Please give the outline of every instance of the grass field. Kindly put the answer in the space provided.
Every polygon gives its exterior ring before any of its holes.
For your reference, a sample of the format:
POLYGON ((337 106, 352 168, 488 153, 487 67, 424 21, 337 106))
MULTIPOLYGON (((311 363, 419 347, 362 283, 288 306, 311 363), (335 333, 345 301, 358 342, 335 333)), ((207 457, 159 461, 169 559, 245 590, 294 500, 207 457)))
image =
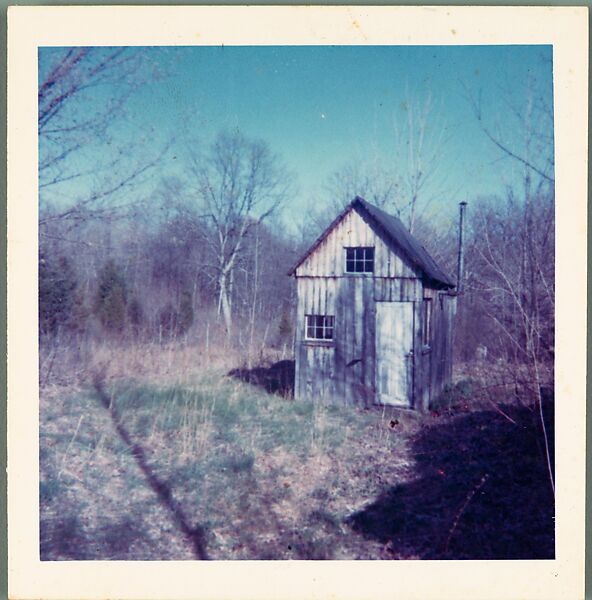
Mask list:
POLYGON ((44 560, 99 559, 140 560, 193 559, 374 559, 437 558, 540 558, 553 556, 553 505, 533 412, 526 406, 505 406, 503 411, 460 409, 425 415, 379 408, 368 410, 294 401, 225 376, 220 368, 206 368, 181 381, 157 385, 153 378, 109 377, 75 385, 49 384, 42 388, 40 412, 40 457, 41 555, 44 560))

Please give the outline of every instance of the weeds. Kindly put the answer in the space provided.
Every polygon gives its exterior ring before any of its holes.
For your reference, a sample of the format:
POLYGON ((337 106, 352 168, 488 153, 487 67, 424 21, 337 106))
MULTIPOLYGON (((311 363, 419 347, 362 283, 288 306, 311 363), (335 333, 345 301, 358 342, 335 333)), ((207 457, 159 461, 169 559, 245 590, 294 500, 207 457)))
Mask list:
POLYGON ((181 505, 173 496, 171 485, 156 475, 153 467, 148 463, 147 456, 142 443, 136 443, 130 435, 120 415, 117 406, 113 401, 113 396, 109 396, 105 390, 101 376, 97 375, 94 382, 94 387, 99 400, 103 406, 109 413, 119 437, 130 451, 137 465, 144 476, 146 481, 163 507, 168 511, 182 533, 193 546, 195 557, 205 561, 208 557, 204 540, 206 530, 199 524, 191 525, 181 505))
MULTIPOLYGON (((57 379, 62 385, 45 386, 41 398, 41 455, 42 555, 44 559, 193 558, 192 540, 183 541, 182 531, 201 525, 208 554, 215 558, 300 558, 333 556, 335 548, 351 558, 356 556, 355 544, 348 547, 346 528, 335 525, 381 487, 357 480, 355 465, 358 460, 392 471, 407 463, 404 441, 388 429, 388 416, 376 411, 337 410, 333 405, 292 401, 223 375, 226 369, 194 370, 167 384, 154 385, 149 377, 124 378, 116 376, 116 365, 106 364, 100 400, 92 386, 57 379), (393 461, 392 452, 394 448, 402 450, 393 461), (178 526, 181 512, 186 526, 178 526), (60 534, 66 546, 54 539, 60 534), (76 527, 67 519, 75 516, 76 527), (166 508, 172 501, 175 511, 166 508)), ((102 364, 98 357, 91 364, 102 364)))
POLYGON ((475 390, 479 387, 477 383, 474 379, 466 378, 454 383, 447 383, 442 392, 430 408, 435 409, 442 409, 447 410, 467 406, 469 402, 473 399, 475 390))
MULTIPOLYGON (((194 559, 195 551, 191 531, 198 531, 210 559, 327 559, 427 557, 435 539, 443 549, 449 536, 447 558, 462 551, 485 492, 498 483, 494 468, 486 484, 465 501, 485 473, 471 470, 492 455, 469 454, 467 448, 481 448, 488 423, 495 423, 493 446, 505 437, 499 422, 523 432, 489 406, 482 420, 460 430, 455 420, 470 415, 456 400, 440 420, 390 408, 346 409, 330 404, 296 402, 227 376, 228 364, 206 369, 199 365, 168 379, 148 364, 132 378, 120 376, 121 364, 105 363, 102 401, 81 369, 75 379, 63 379, 60 359, 54 362, 48 384, 41 389, 40 454, 41 555, 44 560, 103 559, 138 560, 194 559), (353 527, 352 515, 371 514, 375 502, 384 515, 396 515, 402 532, 415 533, 413 538, 353 527), (461 457, 469 469, 449 475, 450 465, 461 457), (446 477, 430 471, 427 480, 422 474, 436 465, 447 473, 446 477), (435 443, 430 442, 428 432, 440 431, 435 443), (437 487, 445 481, 452 486, 437 487)), ((503 488, 509 496, 531 485, 539 464, 530 447, 512 443, 502 448, 522 453, 530 466, 530 476, 503 488)), ((135 348, 132 359, 114 350, 116 357, 129 366, 137 357, 150 358, 152 348, 143 352, 135 348)), ((536 519, 529 522, 536 540, 548 540, 548 529, 538 527, 536 519)), ((517 414, 515 407, 497 406, 519 424, 529 412, 517 414)), ((183 348, 169 349, 171 360, 183 361, 189 356, 183 348)), ((103 365, 102 353, 86 364, 103 365)), ((525 527, 512 520, 520 535, 528 535, 525 527)), ((534 548, 532 541, 525 543, 525 555, 534 548)), ((510 483, 513 471, 502 471, 510 483)), ((465 384, 455 388, 462 397, 465 384)), ((535 515, 533 504, 524 504, 535 515)))

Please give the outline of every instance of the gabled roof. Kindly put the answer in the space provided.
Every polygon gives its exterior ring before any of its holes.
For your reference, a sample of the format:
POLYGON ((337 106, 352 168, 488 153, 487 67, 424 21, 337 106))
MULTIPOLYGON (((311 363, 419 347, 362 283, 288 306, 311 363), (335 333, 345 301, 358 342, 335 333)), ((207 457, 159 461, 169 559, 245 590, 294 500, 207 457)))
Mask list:
POLYGON ((293 275, 297 269, 309 255, 313 253, 331 231, 351 210, 355 210, 382 239, 390 247, 395 251, 400 253, 405 260, 413 267, 417 268, 427 280, 437 287, 454 288, 454 284, 444 273, 425 249, 412 235, 398 218, 385 212, 377 207, 367 202, 362 198, 356 197, 322 234, 299 260, 289 274, 293 275))

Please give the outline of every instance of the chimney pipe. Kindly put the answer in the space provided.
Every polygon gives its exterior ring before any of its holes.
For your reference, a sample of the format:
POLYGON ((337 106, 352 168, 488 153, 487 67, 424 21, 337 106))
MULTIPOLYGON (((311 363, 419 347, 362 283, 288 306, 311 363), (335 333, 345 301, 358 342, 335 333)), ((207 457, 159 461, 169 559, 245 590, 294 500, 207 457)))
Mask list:
POLYGON ((459 203, 460 210, 459 229, 458 265, 457 268, 457 294, 462 292, 464 272, 464 224, 465 210, 468 202, 463 201, 459 203))

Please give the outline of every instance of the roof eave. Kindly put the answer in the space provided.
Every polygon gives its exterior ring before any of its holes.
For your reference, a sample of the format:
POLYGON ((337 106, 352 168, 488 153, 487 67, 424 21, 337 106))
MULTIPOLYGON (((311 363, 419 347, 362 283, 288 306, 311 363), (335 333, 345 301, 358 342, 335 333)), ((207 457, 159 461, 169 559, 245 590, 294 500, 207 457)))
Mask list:
POLYGON ((424 268, 414 257, 410 256, 400 244, 398 244, 396 238, 392 236, 380 221, 364 206, 365 200, 357 196, 351 205, 362 217, 371 222, 371 226, 377 231, 382 233, 383 240, 388 245, 393 244, 397 249, 405 258, 412 267, 420 272, 422 280, 431 282, 440 289, 447 288, 453 288, 456 286, 447 278, 437 279, 429 275, 424 268))
POLYGON ((426 276, 424 276, 423 280, 426 285, 435 289, 444 290, 452 290, 456 288, 455 284, 450 282, 446 282, 439 280, 426 276))
POLYGON ((358 196, 353 201, 346 206, 341 212, 325 229, 321 234, 296 263, 294 267, 292 267, 288 273, 288 276, 296 276, 296 272, 298 268, 318 247, 334 228, 346 215, 353 208, 355 203, 358 199, 358 196))

